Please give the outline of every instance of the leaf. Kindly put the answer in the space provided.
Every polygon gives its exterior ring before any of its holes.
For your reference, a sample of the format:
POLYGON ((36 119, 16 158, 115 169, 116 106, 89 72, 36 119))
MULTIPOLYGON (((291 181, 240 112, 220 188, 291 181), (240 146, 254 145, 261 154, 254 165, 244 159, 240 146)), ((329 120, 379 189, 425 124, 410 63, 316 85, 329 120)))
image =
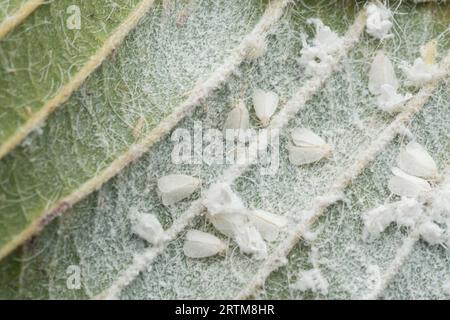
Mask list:
MULTIPOLYGON (((263 162, 250 166, 232 185, 247 207, 264 210, 287 217, 291 226, 303 221, 313 200, 322 200, 318 205, 329 206, 306 234, 309 240, 298 243, 289 255, 282 253, 287 259, 285 266, 270 274, 262 291, 253 292, 259 298, 358 298, 368 293, 394 257, 405 236, 405 231, 389 227, 374 244, 361 241, 362 227, 361 213, 388 198, 387 182, 399 151, 408 143, 401 135, 377 156, 345 192, 343 200, 319 199, 344 169, 355 164, 356 155, 367 148, 396 118, 374 108, 367 86, 368 59, 380 44, 364 35, 360 42, 342 62, 342 69, 327 80, 322 89, 309 97, 301 111, 287 125, 280 135, 279 168, 275 175, 262 175, 263 162), (290 132, 296 127, 307 127, 334 145, 334 158, 327 162, 298 167, 291 165, 288 160, 287 146, 290 132), (303 270, 309 269, 320 267, 320 273, 328 283, 328 293, 295 290, 292 286, 303 270)), ((174 142, 167 136, 140 158, 95 192, 48 225, 41 234, 0 263, 0 297, 45 298, 92 298, 110 288, 133 262, 134 256, 145 252, 158 255, 147 263, 142 273, 129 284, 118 283, 121 298, 234 298, 248 286, 267 261, 257 261, 239 252, 232 240, 227 255, 187 261, 183 254, 184 234, 190 228, 208 232, 224 239, 200 214, 184 230, 181 218, 200 195, 195 194, 188 199, 169 207, 163 206, 157 197, 156 184, 158 177, 175 172, 201 177, 205 190, 228 168, 229 164, 174 164, 171 158, 174 142), (144 213, 154 213, 165 229, 175 233, 175 239, 162 248, 149 249, 144 240, 131 234, 130 209, 132 205, 144 213), (81 287, 77 290, 69 289, 67 282, 71 265, 81 269, 81 287)), ((176 126, 192 134, 199 121, 204 129, 215 128, 221 129, 235 98, 241 98, 249 104, 254 87, 277 91, 280 97, 279 110, 298 101, 295 92, 311 83, 299 69, 297 62, 302 43, 297 34, 310 31, 306 18, 317 17, 342 35, 354 20, 356 8, 342 6, 336 3, 311 1, 304 7, 302 2, 289 8, 268 39, 266 54, 259 59, 241 64, 236 74, 204 101, 207 111, 199 109, 176 126), (244 81, 250 84, 246 88, 241 85, 244 81)), ((418 242, 396 280, 390 283, 384 294, 389 298, 443 297, 440 281, 448 274, 448 251, 418 242)), ((410 101, 429 101, 407 126, 419 143, 423 144, 441 168, 448 159, 449 88, 448 83, 441 83, 431 97, 420 95, 410 101)), ((413 61, 425 39, 435 38, 448 27, 429 13, 431 8, 402 4, 397 10, 408 14, 395 16, 394 38, 382 46, 393 57, 413 61)), ((288 234, 268 246, 270 258, 288 234)), ((259 122, 251 112, 251 127, 258 128, 259 122)), ((445 39, 440 45, 445 55, 450 45, 445 39)), ((435 13, 440 11, 431 5, 435 13)), ((272 119, 279 119, 276 113, 272 119)))
POLYGON ((392 62, 390 60, 382 50, 381 50, 376 53, 374 60, 372 62, 370 71, 369 76, 369 80, 368 87, 370 92, 375 95, 382 94, 382 85, 388 85, 395 91, 398 89, 399 85, 392 62))
POLYGON ((96 189, 155 142, 197 104, 198 98, 214 89, 221 78, 213 74, 212 81, 207 77, 215 70, 221 71, 221 62, 230 56, 233 63, 241 58, 230 51, 241 42, 245 34, 250 32, 264 8, 258 0, 232 5, 225 1, 212 3, 205 1, 193 2, 189 8, 189 17, 183 25, 177 24, 180 14, 186 11, 186 2, 174 3, 174 7, 166 8, 160 4, 152 10, 121 48, 116 51, 115 60, 105 62, 67 103, 48 120, 41 133, 35 133, 19 147, 0 162, 0 195, 3 199, 0 208, 0 258, 6 254, 47 223, 51 218, 96 189), (202 86, 186 99, 182 96, 204 78, 209 88, 204 92, 202 86), (141 134, 142 138, 136 141, 134 127, 140 123, 142 127, 141 134), (221 19, 216 18, 219 11, 221 19))
POLYGON ((0 40, 9 32, 13 29, 19 24, 39 6, 43 3, 43 0, 3 0, 0 4, 0 40))
POLYGON ((68 98, 72 93, 107 56, 112 53, 128 32, 132 29, 153 3, 153 0, 121 0, 117 1, 103 0, 101 4, 87 1, 59 0, 48 3, 40 7, 34 14, 3 40, 0 52, 0 115, 0 159, 26 137, 33 130, 39 130, 40 126, 50 113, 68 98))

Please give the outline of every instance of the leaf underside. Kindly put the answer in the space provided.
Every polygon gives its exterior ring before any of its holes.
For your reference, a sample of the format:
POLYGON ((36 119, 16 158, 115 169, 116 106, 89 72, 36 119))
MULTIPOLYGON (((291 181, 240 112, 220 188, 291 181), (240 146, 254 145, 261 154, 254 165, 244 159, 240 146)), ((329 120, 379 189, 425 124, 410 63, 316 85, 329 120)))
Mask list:
MULTIPOLYGON (((263 8, 259 1, 242 5, 239 1, 226 5, 194 1, 186 27, 190 38, 174 25, 183 7, 175 6, 162 23, 162 5, 151 12, 119 50, 114 61, 107 61, 71 99, 66 106, 51 117, 40 135, 31 135, 29 144, 21 147, 3 160, 0 169, 1 186, 0 229, 1 241, 8 242, 5 234, 17 232, 53 201, 73 189, 112 160, 134 140, 132 126, 142 115, 148 122, 148 130, 182 100, 181 94, 221 61, 227 53, 254 24, 263 8), (232 37, 218 37, 218 32, 232 37)), ((414 5, 393 3, 395 23, 394 38, 381 43, 365 35, 342 63, 343 67, 322 88, 281 134, 279 170, 275 176, 261 175, 261 164, 251 166, 232 186, 248 206, 287 216, 292 223, 299 222, 314 197, 323 194, 329 185, 394 118, 378 109, 367 88, 368 69, 377 49, 383 48, 396 65, 402 60, 411 62, 419 55, 419 46, 438 36, 440 59, 450 48, 448 32, 448 5, 414 5), (333 145, 335 152, 332 159, 301 167, 292 166, 287 158, 288 135, 295 127, 308 127, 333 145)), ((0 298, 91 298, 108 288, 132 260, 133 255, 143 251, 147 243, 131 233, 129 213, 131 207, 156 215, 166 230, 200 194, 169 207, 163 207, 156 193, 156 179, 162 175, 177 172, 201 177, 204 189, 216 179, 228 165, 174 165, 171 159, 173 144, 169 135, 101 188, 48 225, 41 234, 0 263, 0 298), (71 265, 81 266, 82 288, 75 291, 67 288, 67 268, 71 265)), ((369 270, 378 269, 382 273, 393 258, 407 232, 392 225, 373 243, 363 242, 361 213, 375 205, 394 200, 386 188, 391 168, 399 151, 408 141, 398 136, 346 191, 344 200, 327 209, 313 227, 318 235, 315 240, 299 243, 289 255, 287 264, 272 274, 257 298, 327 299, 359 298, 371 290, 369 270), (300 271, 312 268, 310 259, 312 248, 318 252, 321 271, 329 283, 329 294, 297 291, 289 286, 297 280, 300 271)), ((277 91, 282 106, 307 79, 297 61, 302 44, 300 33, 314 34, 306 18, 317 17, 342 35, 363 5, 348 6, 348 2, 308 1, 291 6, 269 36, 267 53, 257 61, 243 63, 236 74, 206 100, 201 107, 177 126, 193 131, 195 121, 201 121, 204 128, 221 128, 234 100, 242 95, 251 113, 252 127, 260 127, 251 107, 251 94, 254 87, 277 91)), ((182 251, 184 232, 122 292, 120 298, 234 298, 249 282, 262 263, 240 253, 232 240, 227 255, 198 260, 186 259, 182 251)), ((428 245, 420 241, 383 294, 384 298, 446 298, 441 284, 450 271, 448 248, 428 245)), ((448 81, 443 82, 407 127, 427 149, 442 169, 450 157, 450 91, 448 81)), ((211 232, 222 238, 202 216, 192 222, 193 228, 211 232)), ((269 245, 272 251, 279 240, 269 245)))
POLYGON ((34 133, 9 155, 0 161, 0 196, 3 200, 0 207, 0 248, 4 247, 56 205, 60 199, 75 192, 81 185, 107 167, 133 144, 138 139, 134 128, 143 120, 139 136, 144 136, 184 100, 183 94, 192 89, 196 82, 218 66, 229 52, 253 26, 265 7, 260 1, 232 5, 227 1, 210 2, 200 1, 189 5, 185 2, 178 2, 172 7, 165 7, 160 3, 143 20, 111 60, 106 62, 47 122, 40 132, 34 133), (180 14, 188 14, 187 20, 181 24, 180 14))

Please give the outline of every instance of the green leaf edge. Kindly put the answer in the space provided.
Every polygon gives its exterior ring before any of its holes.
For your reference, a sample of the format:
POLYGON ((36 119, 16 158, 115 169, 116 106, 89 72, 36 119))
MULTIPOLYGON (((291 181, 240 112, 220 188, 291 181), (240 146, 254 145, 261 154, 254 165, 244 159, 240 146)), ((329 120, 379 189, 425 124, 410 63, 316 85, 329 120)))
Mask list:
POLYGON ((28 0, 15 11, 12 16, 5 20, 0 23, 0 40, 7 34, 11 31, 31 14, 38 7, 45 1, 43 0, 28 0))
MULTIPOLYGON (((31 132, 36 128, 58 107, 68 99, 71 95, 87 78, 120 44, 131 30, 137 25, 139 21, 148 11, 152 7, 155 0, 141 0, 122 23, 120 24, 105 42, 74 76, 71 80, 62 87, 50 100, 46 102, 44 106, 29 119, 11 136, 0 146, 0 159, 8 153, 16 146, 31 132)), ((3 256, 1 250, 0 252, 0 260, 3 256)))

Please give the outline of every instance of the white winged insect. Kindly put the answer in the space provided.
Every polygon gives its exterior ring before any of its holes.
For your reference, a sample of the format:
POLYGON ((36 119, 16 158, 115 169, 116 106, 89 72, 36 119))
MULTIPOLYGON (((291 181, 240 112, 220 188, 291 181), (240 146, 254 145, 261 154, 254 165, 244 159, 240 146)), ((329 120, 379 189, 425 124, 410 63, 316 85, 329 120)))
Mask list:
POLYGON ((430 191, 431 187, 429 183, 425 180, 421 178, 411 175, 405 172, 398 168, 394 167, 391 172, 395 175, 390 178, 388 183, 388 187, 391 192, 397 195, 412 198, 416 198, 420 195, 430 191))
POLYGON ((206 208, 209 215, 213 216, 219 214, 233 213, 242 212, 246 210, 245 206, 240 198, 231 188, 228 183, 217 183, 212 185, 205 195, 203 200, 203 204, 206 208))
POLYGON ((247 109, 243 101, 239 100, 236 106, 228 113, 223 129, 227 140, 234 140, 237 136, 239 141, 246 140, 245 134, 247 129, 249 129, 250 125, 249 118, 249 114, 247 109))
POLYGON ((237 230, 240 226, 250 223, 248 217, 244 212, 235 212, 233 213, 221 213, 213 215, 207 215, 208 219, 219 232, 227 236, 227 237, 234 238, 237 230))
POLYGON ((141 214, 137 213, 133 218, 132 225, 132 231, 139 236, 144 239, 151 244, 156 245, 162 241, 164 237, 164 231, 158 219, 154 215, 150 214, 141 214))
POLYGON ((408 174, 427 179, 434 179, 439 175, 437 166, 435 162, 424 147, 415 141, 410 141, 406 146, 400 153, 397 158, 397 163, 398 167, 408 174))
POLYGON ((440 244, 445 241, 444 230, 435 223, 430 220, 423 222, 418 228, 418 231, 423 240, 427 242, 431 245, 440 244))
POLYGON ((437 40, 432 40, 420 48, 421 57, 417 58, 411 66, 406 63, 404 63, 400 66, 404 73, 407 79, 406 85, 421 86, 426 83, 430 81, 435 79, 440 73, 439 67, 434 63, 437 50, 437 40))
POLYGON ((248 214, 251 222, 257 229, 265 240, 269 241, 273 241, 277 238, 280 231, 287 225, 288 221, 286 217, 274 214, 263 210, 258 209, 256 210, 251 210, 248 214))
POLYGON ((241 225, 248 223, 248 218, 246 214, 247 209, 238 195, 234 193, 229 185, 225 183, 217 183, 212 186, 204 196, 203 204, 207 210, 207 217, 217 230, 229 237, 234 237, 236 229, 241 225))
POLYGON ((224 242, 215 236, 211 234, 197 230, 189 230, 186 235, 186 240, 183 247, 183 251, 186 256, 192 258, 203 258, 213 256, 226 250, 227 246, 224 242))
POLYGON ((295 165, 301 165, 316 162, 327 156, 331 155, 332 151, 332 147, 325 142, 322 138, 310 130, 305 128, 298 128, 293 131, 291 135, 293 143, 288 145, 289 157, 290 162, 295 165))
POLYGON ((429 65, 424 62, 422 58, 417 58, 414 62, 412 66, 406 65, 408 64, 403 64, 401 67, 408 81, 406 83, 413 86, 421 86, 430 81, 435 79, 439 74, 439 69, 437 65, 429 65))
POLYGON ((404 96, 396 92, 398 91, 399 83, 395 73, 394 68, 390 60, 381 49, 375 57, 371 65, 369 73, 369 79, 368 86, 371 93, 376 96, 377 106, 382 110, 390 113, 399 112, 402 108, 405 102, 413 96, 410 93, 404 96))
POLYGON ((390 84, 385 84, 380 86, 380 93, 377 97, 377 104, 380 109, 387 112, 391 113, 395 113, 401 111, 406 101, 408 101, 412 96, 409 92, 405 95, 399 94, 390 84))
POLYGON ((278 105, 279 101, 279 96, 274 92, 270 91, 266 91, 259 89, 255 89, 253 92, 253 103, 256 115, 263 125, 266 126, 268 125, 270 119, 274 113, 278 105))
POLYGON ((188 197, 199 188, 201 183, 200 179, 191 176, 180 174, 169 174, 171 175, 164 176, 158 179, 157 183, 158 193, 161 199, 163 204, 167 206, 175 203, 183 199, 188 197))
POLYGON ((395 73, 394 68, 390 60, 386 55, 383 50, 379 50, 376 55, 371 65, 369 73, 369 80, 368 87, 370 92, 374 95, 378 95, 382 93, 381 86, 383 85, 387 85, 391 86, 393 90, 397 91, 399 84, 398 80, 395 73))
POLYGON ((239 225, 237 229, 236 227, 234 238, 240 249, 244 253, 253 255, 257 259, 265 259, 267 256, 267 248, 266 244, 263 239, 256 227, 250 224, 239 225))

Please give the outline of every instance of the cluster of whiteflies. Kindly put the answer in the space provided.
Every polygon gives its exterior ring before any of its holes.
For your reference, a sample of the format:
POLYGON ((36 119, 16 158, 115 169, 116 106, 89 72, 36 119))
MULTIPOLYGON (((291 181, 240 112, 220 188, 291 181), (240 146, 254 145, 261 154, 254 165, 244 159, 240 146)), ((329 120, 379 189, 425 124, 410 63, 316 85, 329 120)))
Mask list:
MULTIPOLYGON (((243 100, 239 100, 234 107, 228 114, 223 127, 224 135, 227 141, 237 141, 237 146, 231 150, 234 154, 239 164, 242 160, 246 161, 245 157, 246 153, 245 148, 245 144, 253 138, 250 128, 250 118, 248 110, 243 100)), ((272 91, 265 91, 261 89, 255 89, 252 94, 254 111, 257 117, 263 126, 267 126, 269 123, 278 106, 279 100, 278 94, 272 91)), ((261 141, 259 139, 258 148, 262 146, 261 141)), ((250 147, 249 153, 256 151, 250 147)))
MULTIPOLYGON (((252 96, 255 113, 263 126, 268 126, 270 119, 277 109, 279 101, 279 97, 274 91, 266 91, 259 89, 255 89, 252 96)), ((224 131, 229 130, 235 130, 242 131, 242 136, 246 130, 250 128, 250 120, 249 113, 245 104, 242 100, 239 100, 235 107, 228 113, 224 126, 224 131)), ((237 133, 241 136, 240 132, 237 133)))
POLYGON ((434 160, 420 143, 412 141, 400 153, 397 158, 397 166, 392 169, 393 174, 388 183, 388 188, 393 194, 401 196, 401 200, 376 207, 364 213, 363 218, 364 225, 363 238, 367 240, 371 240, 378 237, 391 223, 395 223, 399 226, 406 227, 414 231, 430 244, 440 244, 450 241, 448 232, 450 225, 450 179, 444 180, 439 186, 433 187, 430 183, 439 179, 438 169, 434 160))
MULTIPOLYGON (((395 113, 401 111, 406 101, 407 101, 413 96, 408 93, 404 96, 398 92, 400 86, 393 66, 387 55, 381 49, 376 55, 372 63, 369 75, 369 90, 376 98, 376 105, 382 110, 391 113, 395 113)), ((406 78, 405 85, 410 86, 421 86, 439 76, 439 69, 435 62, 437 43, 433 40, 428 43, 420 49, 421 56, 415 60, 412 66, 408 65, 406 62, 402 62, 400 66, 406 78)), ((367 17, 366 30, 369 35, 382 40, 392 38, 392 34, 388 34, 392 26, 392 14, 389 9, 380 3, 371 3, 366 7, 367 17)))
MULTIPOLYGON (((369 76, 369 90, 376 98, 377 106, 382 110, 391 113, 402 111, 404 104, 413 96, 410 94, 403 95, 397 92, 400 86, 393 66, 390 60, 381 49, 376 55, 371 65, 369 76)), ((421 57, 416 59, 413 66, 409 66, 405 63, 402 63, 401 67, 406 77, 406 85, 420 86, 429 81, 436 79, 440 74, 438 66, 434 62, 436 54, 436 41, 433 40, 421 47, 421 57)))
POLYGON ((371 65, 369 76, 369 81, 368 86, 370 93, 376 96, 377 107, 384 111, 391 113, 399 112, 402 108, 405 102, 411 98, 411 94, 402 95, 397 92, 399 88, 399 82, 396 76, 393 65, 382 49, 376 55, 371 65))
MULTIPOLYGON (((163 205, 168 206, 187 198, 200 188, 201 182, 199 178, 181 174, 172 174, 161 177, 157 182, 157 191, 163 205)), ((133 232, 153 245, 157 246, 166 238, 164 230, 156 216, 152 214, 144 214, 139 212, 133 207, 131 211, 132 229, 133 232)))
MULTIPOLYGON (((289 158, 290 162, 295 165, 302 165, 317 162, 323 158, 328 157, 332 154, 332 147, 325 142, 322 138, 307 128, 296 128, 291 134, 291 141, 288 146, 289 158)), ((277 94, 273 92, 256 89, 253 93, 253 102, 256 115, 263 125, 268 125, 271 117, 277 108, 279 98, 277 94)), ((246 139, 245 133, 239 133, 239 130, 243 132, 250 127, 248 110, 241 99, 236 106, 229 112, 224 125, 224 130, 238 130, 237 136, 241 138, 240 141, 245 143, 246 139)))
MULTIPOLYGON (((278 237, 279 233, 287 224, 287 218, 262 210, 257 209, 253 210, 246 208, 242 201, 237 194, 233 192, 228 184, 222 183, 217 183, 210 188, 203 199, 203 203, 207 212, 206 216, 217 231, 235 241, 243 253, 252 255, 258 259, 264 259, 267 255, 267 246, 265 241, 273 241, 278 237)), ((184 251, 187 256, 195 258, 199 256, 195 253, 199 250, 193 241, 187 241, 184 247, 184 251)))
MULTIPOLYGON (((246 208, 241 199, 231 189, 229 185, 219 183, 212 186, 203 198, 203 204, 206 209, 208 219, 218 232, 234 240, 243 253, 252 255, 259 260, 267 256, 267 246, 265 241, 272 241, 276 239, 279 233, 287 224, 287 218, 262 210, 253 210, 246 208)), ((316 36, 310 45, 304 44, 301 61, 305 66, 308 73, 324 72, 333 60, 332 56, 342 47, 342 40, 318 19, 311 19, 308 21, 316 26, 316 36)), ((290 162, 296 165, 301 165, 316 162, 331 155, 332 149, 323 139, 308 129, 304 128, 297 128, 291 134, 292 141, 288 147, 290 162)), ((157 183, 158 194, 163 204, 169 206, 190 196, 200 187, 201 182, 198 178, 180 174, 172 174, 160 178, 157 183)), ((204 258, 226 251, 227 246, 224 241, 211 234, 196 230, 189 230, 186 235, 186 239, 183 249, 186 256, 193 258, 204 258)), ((156 216, 148 214, 141 214, 134 212, 132 216, 132 231, 153 245, 159 245, 165 238, 164 231, 156 216)), ((233 130, 233 140, 237 131, 239 142, 248 142, 245 131, 250 128, 250 119, 248 110, 243 100, 239 100, 235 107, 229 112, 224 124, 225 135, 228 139, 227 130, 233 130)), ((255 114, 263 126, 269 125, 270 121, 278 106, 279 97, 275 92, 255 89, 252 96, 255 114)))
MULTIPOLYGON (((267 254, 267 246, 265 241, 272 241, 276 239, 279 233, 287 224, 287 218, 262 210, 251 210, 246 208, 239 196, 233 192, 227 184, 220 183, 212 186, 203 198, 202 203, 206 210, 208 219, 216 230, 235 241, 243 253, 252 255, 258 259, 266 258, 267 254)), ((170 205, 188 197, 200 187, 200 180, 192 176, 174 174, 160 178, 157 183, 158 193, 164 205, 170 205)), ((189 230, 186 235, 186 240, 183 248, 185 255, 191 258, 202 258, 212 256, 225 251, 227 247, 224 241, 211 234, 197 230, 189 230)), ((165 240, 165 233, 158 219, 154 215, 132 212, 133 221, 132 228, 133 232, 155 246, 165 240)))
MULTIPOLYGON (((422 146, 412 141, 398 157, 398 168, 393 168, 393 176, 389 182, 389 189, 395 194, 402 196, 402 200, 370 210, 363 215, 365 227, 364 236, 367 240, 376 237, 391 223, 395 222, 399 225, 417 229, 425 240, 431 243, 441 243, 444 238, 444 232, 438 224, 444 222, 450 225, 450 181, 441 188, 434 190, 426 179, 436 179, 438 172, 433 160, 422 146)), ((219 232, 235 241, 243 253, 250 254, 257 258, 264 258, 267 254, 267 246, 265 241, 272 241, 276 239, 280 230, 286 226, 287 222, 286 218, 261 210, 249 210, 227 184, 220 183, 212 186, 203 199, 203 204, 206 209, 208 219, 219 232)), ((332 63, 343 46, 343 39, 317 19, 310 19, 306 22, 315 25, 316 35, 309 44, 304 38, 299 61, 308 75, 320 75, 329 71, 332 63)), ((378 108, 391 113, 400 111, 405 102, 411 98, 411 94, 402 95, 398 93, 399 85, 392 63, 383 51, 379 51, 372 63, 369 75, 369 91, 376 96, 378 108)), ((303 165, 317 162, 332 155, 333 148, 322 138, 307 128, 296 128, 291 133, 291 140, 288 146, 289 160, 293 165, 303 165)), ((189 197, 201 186, 201 180, 187 175, 173 174, 160 178, 157 183, 158 193, 164 206, 170 205, 189 197)), ((421 48, 421 57, 415 60, 411 67, 404 62, 401 66, 407 80, 405 84, 419 86, 435 78, 439 73, 438 66, 433 63, 436 53, 436 42, 432 41, 421 48)), ((193 258, 209 257, 225 251, 227 247, 224 241, 211 234, 196 230, 189 230, 186 235, 186 240, 183 248, 186 256, 193 258)), ((391 38, 392 14, 384 5, 378 4, 368 4, 366 29, 368 34, 381 40, 391 38)), ((132 216, 133 222, 132 228, 134 232, 153 245, 159 245, 165 238, 164 231, 156 216, 148 214, 141 214, 134 212, 132 216)), ((271 118, 278 107, 279 97, 275 92, 255 89, 252 96, 255 114, 263 126, 269 125, 271 118)), ((237 130, 241 142, 247 142, 244 132, 250 128, 250 116, 244 102, 240 100, 228 114, 224 126, 224 130, 237 130)), ((305 273, 302 282, 298 283, 299 289, 317 288, 321 291, 326 292, 326 285, 318 271, 311 270, 305 273)), ((254 54, 257 58, 264 50, 263 45, 259 40, 256 47, 261 48, 254 54)))

